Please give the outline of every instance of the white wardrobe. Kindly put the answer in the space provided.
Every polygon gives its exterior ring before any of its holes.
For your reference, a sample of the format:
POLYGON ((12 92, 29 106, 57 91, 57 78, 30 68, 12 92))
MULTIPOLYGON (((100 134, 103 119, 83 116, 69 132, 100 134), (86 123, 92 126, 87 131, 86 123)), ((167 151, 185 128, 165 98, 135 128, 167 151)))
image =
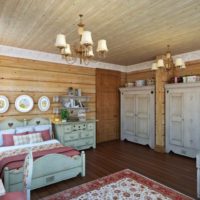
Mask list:
POLYGON ((145 145, 147 144, 152 148, 154 148, 155 144, 155 91, 154 86, 143 86, 143 87, 121 88, 120 87, 121 97, 121 140, 127 139, 126 140, 145 145))
POLYGON ((181 83, 177 84, 167 84, 165 88, 166 93, 166 153, 171 151, 178 154, 188 156, 193 158, 196 157, 197 152, 200 152, 200 83, 181 83))

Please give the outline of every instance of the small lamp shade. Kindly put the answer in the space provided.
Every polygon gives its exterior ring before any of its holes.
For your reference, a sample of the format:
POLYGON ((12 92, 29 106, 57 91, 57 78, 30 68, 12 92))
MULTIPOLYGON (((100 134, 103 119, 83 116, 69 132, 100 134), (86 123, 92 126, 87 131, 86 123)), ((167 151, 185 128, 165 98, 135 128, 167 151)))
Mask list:
POLYGON ((65 45, 67 46, 61 49, 61 54, 63 55, 67 55, 65 56, 71 55, 71 52, 70 45, 68 44, 65 45))
POLYGON ((82 45, 86 45, 86 46, 90 45, 94 45, 93 44, 91 33, 90 31, 84 31, 82 34, 81 40, 80 43, 82 45))
POLYGON ((91 48, 90 48, 87 55, 89 57, 94 57, 93 49, 91 48))
POLYGON ((175 62, 175 66, 178 67, 182 67, 184 64, 183 60, 181 58, 177 58, 175 62))
POLYGON ((183 69, 187 68, 186 67, 184 63, 180 68, 183 69))
POLYGON ((152 66, 151 70, 157 70, 158 69, 157 64, 158 63, 153 63, 152 66))
POLYGON ((100 52, 102 51, 107 52, 108 50, 106 42, 106 40, 102 39, 103 40, 99 40, 98 43, 97 50, 95 51, 100 52))
POLYGON ((164 67, 164 60, 162 59, 158 59, 157 63, 157 67, 161 68, 164 67))
POLYGON ((65 35, 63 34, 58 34, 56 38, 55 46, 59 48, 63 48, 66 47, 66 42, 65 35))

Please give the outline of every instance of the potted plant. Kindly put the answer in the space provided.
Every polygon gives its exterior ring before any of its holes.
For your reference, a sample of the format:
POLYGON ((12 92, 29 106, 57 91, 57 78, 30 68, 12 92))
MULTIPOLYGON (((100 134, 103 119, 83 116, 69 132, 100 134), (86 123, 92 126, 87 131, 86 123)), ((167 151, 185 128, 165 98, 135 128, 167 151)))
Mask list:
POLYGON ((69 111, 66 109, 62 109, 61 112, 61 116, 62 122, 66 122, 69 118, 69 111))

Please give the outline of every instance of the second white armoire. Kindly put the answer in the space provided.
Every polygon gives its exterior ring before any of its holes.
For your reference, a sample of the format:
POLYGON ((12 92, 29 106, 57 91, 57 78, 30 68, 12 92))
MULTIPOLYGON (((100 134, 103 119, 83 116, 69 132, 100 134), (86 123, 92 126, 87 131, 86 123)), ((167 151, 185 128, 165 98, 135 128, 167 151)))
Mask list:
POLYGON ((178 154, 183 155, 194 158, 199 151, 200 153, 200 83, 180 83, 178 84, 167 84, 165 88, 166 94, 165 92, 166 98, 166 153, 171 151, 178 154))
POLYGON ((149 145, 153 149, 155 145, 155 91, 154 86, 142 86, 144 87, 120 88, 121 96, 121 140, 126 140, 145 145, 149 145))

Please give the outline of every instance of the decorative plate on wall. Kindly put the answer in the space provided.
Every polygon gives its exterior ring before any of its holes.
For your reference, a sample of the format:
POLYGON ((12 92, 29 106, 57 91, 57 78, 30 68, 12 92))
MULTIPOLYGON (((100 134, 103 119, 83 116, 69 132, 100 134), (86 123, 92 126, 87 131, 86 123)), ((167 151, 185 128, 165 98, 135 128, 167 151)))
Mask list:
POLYGON ((33 100, 30 96, 26 95, 20 95, 15 101, 15 108, 20 112, 28 112, 32 110, 34 104, 33 100))
POLYGON ((9 102, 7 97, 2 95, 0 97, 0 113, 4 113, 8 110, 9 106, 9 102))
POLYGON ((48 97, 47 96, 43 96, 39 98, 41 99, 38 100, 38 106, 40 110, 41 111, 45 112, 46 111, 50 108, 50 101, 48 97))

